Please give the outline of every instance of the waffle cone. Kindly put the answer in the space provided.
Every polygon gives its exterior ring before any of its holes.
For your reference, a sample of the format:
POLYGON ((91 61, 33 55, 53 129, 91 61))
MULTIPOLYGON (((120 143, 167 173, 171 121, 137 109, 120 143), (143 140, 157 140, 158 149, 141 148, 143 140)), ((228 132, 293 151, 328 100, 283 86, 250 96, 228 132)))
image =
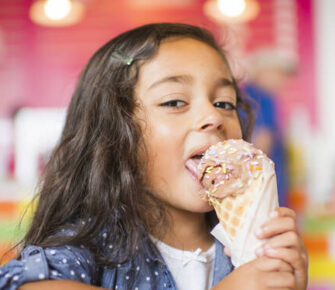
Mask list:
POLYGON ((277 189, 276 180, 274 172, 267 168, 269 171, 264 175, 253 181, 245 192, 236 196, 232 195, 226 197, 221 200, 210 198, 208 199, 213 205, 220 223, 212 230, 212 234, 228 248, 232 254, 232 262, 235 268, 255 258, 255 250, 265 241, 257 239, 254 233, 256 229, 266 221, 271 211, 278 207, 277 189))
POLYGON ((243 194, 233 195, 228 196, 220 200, 213 198, 209 198, 209 199, 215 210, 217 216, 222 226, 225 230, 229 237, 231 241, 234 241, 236 235, 241 229, 245 222, 246 217, 248 212, 251 207, 252 203, 260 189, 261 183, 261 178, 256 180, 250 185, 249 190, 246 190, 243 194))

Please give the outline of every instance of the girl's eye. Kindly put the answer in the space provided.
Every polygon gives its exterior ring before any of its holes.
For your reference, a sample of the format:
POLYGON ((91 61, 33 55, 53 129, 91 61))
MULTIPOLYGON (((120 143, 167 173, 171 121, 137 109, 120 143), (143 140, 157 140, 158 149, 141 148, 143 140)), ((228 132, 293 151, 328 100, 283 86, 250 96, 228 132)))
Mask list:
POLYGON ((227 110, 235 110, 237 109, 235 105, 233 103, 229 102, 217 102, 213 105, 216 107, 221 108, 227 110))
POLYGON ((185 105, 186 103, 184 101, 180 100, 172 100, 170 101, 165 102, 161 104, 160 105, 160 106, 173 107, 181 107, 185 105))

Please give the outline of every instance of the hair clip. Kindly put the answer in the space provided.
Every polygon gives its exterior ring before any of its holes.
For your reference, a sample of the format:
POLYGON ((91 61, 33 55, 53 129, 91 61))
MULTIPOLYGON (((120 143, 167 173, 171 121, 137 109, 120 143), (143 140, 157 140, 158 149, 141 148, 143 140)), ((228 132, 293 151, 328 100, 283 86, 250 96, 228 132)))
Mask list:
POLYGON ((116 50, 112 52, 111 57, 122 62, 127 65, 131 65, 133 61, 133 58, 129 56, 123 52, 119 51, 120 50, 116 50))

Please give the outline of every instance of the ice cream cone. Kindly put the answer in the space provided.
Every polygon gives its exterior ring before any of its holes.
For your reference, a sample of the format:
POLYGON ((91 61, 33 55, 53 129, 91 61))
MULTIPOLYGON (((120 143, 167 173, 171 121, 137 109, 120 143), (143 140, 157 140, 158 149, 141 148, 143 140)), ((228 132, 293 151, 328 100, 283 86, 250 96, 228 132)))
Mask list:
POLYGON ((269 213, 277 207, 278 203, 276 181, 273 162, 262 152, 243 140, 229 140, 214 145, 206 152, 199 165, 200 175, 200 179, 206 190, 206 197, 213 206, 220 222, 219 226, 215 227, 213 233, 232 253, 232 262, 236 267, 255 258, 255 249, 262 243, 254 235, 254 229, 264 223, 268 218, 269 213))

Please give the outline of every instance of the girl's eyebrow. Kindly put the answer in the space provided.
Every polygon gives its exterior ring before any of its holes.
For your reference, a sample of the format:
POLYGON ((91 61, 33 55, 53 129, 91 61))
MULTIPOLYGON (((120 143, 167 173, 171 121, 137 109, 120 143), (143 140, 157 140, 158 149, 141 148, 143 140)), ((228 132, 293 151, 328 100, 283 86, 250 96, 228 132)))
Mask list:
POLYGON ((168 76, 161 79, 157 81, 150 85, 148 89, 151 89, 163 83, 192 83, 193 79, 193 77, 189 75, 179 75, 175 76, 168 76))
MULTIPOLYGON (((149 86, 148 90, 149 90, 163 83, 184 83, 191 84, 193 81, 193 77, 190 75, 178 75, 176 76, 168 76, 161 79, 155 82, 149 86)), ((218 79, 215 85, 215 87, 224 87, 229 86, 234 87, 233 81, 232 80, 228 78, 223 77, 219 79, 218 79)))
POLYGON ((234 84, 232 80, 228 78, 220 78, 216 83, 216 87, 225 87, 229 86, 234 87, 234 84))

